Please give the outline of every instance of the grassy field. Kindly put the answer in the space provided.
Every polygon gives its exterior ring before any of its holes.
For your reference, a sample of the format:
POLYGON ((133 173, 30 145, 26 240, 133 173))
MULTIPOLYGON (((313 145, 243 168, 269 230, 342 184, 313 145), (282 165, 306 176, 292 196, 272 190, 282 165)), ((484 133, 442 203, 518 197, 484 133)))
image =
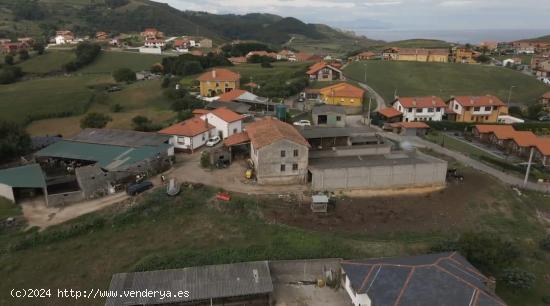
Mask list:
POLYGON ((69 62, 75 58, 74 52, 68 51, 47 51, 47 53, 40 55, 35 55, 30 59, 26 61, 17 65, 26 73, 41 74, 51 73, 50 72, 62 71, 64 65, 69 62))
POLYGON ((293 78, 295 74, 307 68, 312 63, 306 62, 300 62, 296 63, 286 62, 277 62, 272 64, 274 68, 263 68, 258 64, 243 64, 234 66, 229 68, 231 70, 240 73, 242 79, 252 79, 253 82, 267 82, 272 79, 288 79, 293 78))
POLYGON ((115 70, 119 68, 129 68, 136 72, 138 71, 150 69, 153 64, 162 62, 163 55, 144 54, 125 52, 109 52, 103 51, 99 57, 95 60, 93 64, 89 65, 78 71, 78 73, 89 74, 110 74, 115 70))
MULTIPOLYGON (((75 289, 106 288, 113 273, 139 270, 149 270, 265 259, 285 259, 330 257, 361 258, 377 256, 393 256, 426 252, 430 244, 444 236, 457 234, 428 231, 398 230, 387 233, 372 231, 357 233, 342 232, 337 228, 315 231, 280 224, 264 218, 264 209, 271 205, 281 206, 279 198, 234 195, 232 202, 220 203, 212 199, 216 189, 204 187, 200 188, 185 188, 180 196, 171 199, 160 190, 144 196, 134 205, 119 205, 85 216, 66 224, 50 228, 38 234, 27 232, 10 233, 0 232, 3 249, 0 253, 0 291, 6 292, 13 288, 71 288, 75 289)), ((489 178, 482 178, 490 183, 484 191, 476 191, 466 206, 463 230, 473 229, 488 230, 521 243, 528 260, 520 263, 539 276, 536 289, 518 293, 502 288, 497 292, 513 306, 542 305, 540 298, 547 288, 541 277, 550 270, 547 260, 550 254, 539 254, 537 258, 528 256, 536 249, 535 241, 543 235, 544 228, 536 216, 536 211, 550 211, 550 198, 528 193, 520 197, 510 189, 489 178)), ((0 301, 1 305, 28 305, 30 300, 13 300, 2 294, 0 301)), ((74 300, 47 299, 39 301, 45 305, 74 305, 74 300)), ((103 305, 103 300, 81 300, 78 305, 103 305)), ((470 171, 465 171, 469 180, 475 175, 470 171)))
POLYGON ((495 58, 499 60, 504 60, 514 58, 521 58, 522 60, 522 64, 525 65, 530 65, 533 57, 532 55, 524 54, 522 55, 506 55, 496 56, 495 58))
POLYGON ((510 86, 515 85, 512 97, 512 102, 527 104, 534 103, 544 93, 549 90, 548 86, 538 81, 534 78, 509 69, 476 65, 406 62, 374 61, 352 62, 344 71, 349 78, 363 81, 365 66, 367 70, 367 83, 383 96, 387 103, 393 100, 395 91, 400 96, 424 96, 435 95, 447 100, 454 95, 481 95, 490 94, 495 95, 506 102, 507 100, 510 86))
POLYGON ((409 40, 405 40, 390 42, 385 44, 372 46, 369 50, 375 50, 380 51, 390 47, 405 48, 451 48, 451 43, 439 40, 423 39, 411 39, 409 40))

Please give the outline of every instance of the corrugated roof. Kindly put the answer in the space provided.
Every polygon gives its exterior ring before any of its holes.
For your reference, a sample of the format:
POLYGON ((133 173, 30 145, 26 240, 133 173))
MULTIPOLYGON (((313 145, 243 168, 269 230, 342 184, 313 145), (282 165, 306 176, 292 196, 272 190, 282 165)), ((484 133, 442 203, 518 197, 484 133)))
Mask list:
POLYGON ((207 109, 214 109, 222 107, 225 107, 232 110, 233 111, 242 114, 247 113, 250 108, 250 106, 243 103, 235 102, 227 102, 213 101, 209 103, 206 106, 207 109))
POLYGON ((337 68, 331 65, 324 62, 319 62, 309 67, 309 69, 306 73, 309 75, 317 73, 320 70, 324 68, 328 68, 339 72, 341 71, 337 68))
POLYGON ((150 146, 146 146, 135 148, 102 144, 95 144, 64 140, 47 147, 35 153, 35 157, 52 157, 90 161, 95 162, 102 168, 109 170, 113 170, 122 169, 136 163, 156 156, 161 153, 166 151, 169 146, 168 144, 162 144, 156 147, 150 146))
POLYGON ((475 125, 475 127, 474 127, 478 132, 483 134, 486 133, 491 133, 497 130, 501 130, 511 132, 515 131, 513 127, 509 125, 475 125))
POLYGON ((259 149, 263 147, 284 139, 288 140, 295 143, 307 146, 309 147, 309 144, 305 138, 291 125, 270 117, 266 117, 266 118, 250 124, 246 127, 248 135, 251 140, 251 142, 255 149, 259 149))
POLYGON ((335 105, 323 104, 324 105, 314 106, 312 110, 312 114, 321 114, 330 113, 345 114, 345 108, 342 106, 335 105))
POLYGON ((232 146, 245 143, 250 142, 250 139, 247 133, 246 132, 242 132, 240 133, 234 134, 226 138, 223 143, 226 146, 232 146))
POLYGON ((18 188, 42 188, 46 187, 46 183, 44 175, 41 168, 38 164, 30 164, 28 165, 0 170, 0 183, 11 187, 18 188))
POLYGON ((110 285, 109 290, 120 292, 125 290, 140 291, 170 291, 174 293, 180 291, 188 291, 189 295, 187 298, 174 296, 163 299, 159 296, 153 297, 130 297, 108 298, 105 305, 110 306, 167 304, 200 301, 219 298, 263 294, 267 294, 273 292, 273 285, 267 261, 252 262, 194 267, 179 269, 130 273, 121 273, 113 275, 110 285))
POLYGON ((83 130, 78 134, 68 140, 89 143, 132 147, 151 146, 156 146, 168 142, 169 136, 156 133, 135 131, 131 130, 111 129, 98 129, 88 128, 83 130))
POLYGON ((550 156, 550 139, 548 138, 539 138, 536 143, 535 146, 544 156, 550 156))
POLYGON ((230 91, 225 93, 224 93, 218 97, 217 101, 226 102, 232 102, 238 99, 239 97, 247 92, 246 90, 238 89, 234 89, 230 91))
POLYGON ((352 288, 360 294, 367 294, 372 301, 374 305, 393 305, 397 306, 412 305, 437 305, 458 306, 469 305, 474 306, 507 305, 485 285, 488 279, 465 259, 457 253, 442 253, 409 257, 372 259, 360 261, 342 261, 342 268, 350 280, 352 288))

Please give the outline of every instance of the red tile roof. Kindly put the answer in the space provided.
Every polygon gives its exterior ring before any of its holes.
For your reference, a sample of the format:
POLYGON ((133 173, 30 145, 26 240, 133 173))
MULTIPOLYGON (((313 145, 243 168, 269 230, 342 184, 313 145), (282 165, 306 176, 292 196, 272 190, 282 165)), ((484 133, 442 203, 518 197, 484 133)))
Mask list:
POLYGON ((330 65, 324 62, 319 62, 309 67, 309 69, 306 73, 309 75, 317 73, 320 70, 326 67, 339 71, 337 68, 330 65))
POLYGON ((208 131, 215 128, 215 127, 210 124, 199 118, 192 118, 173 125, 158 132, 167 135, 172 135, 192 137, 208 131))
POLYGON ((538 136, 533 133, 529 131, 516 131, 512 137, 513 141, 520 147, 531 147, 535 145, 539 140, 538 136))
POLYGON ((239 57, 232 57, 228 58, 229 61, 233 63, 239 64, 243 63, 247 63, 247 58, 243 56, 239 57))
POLYGON ((397 117, 402 115, 403 114, 394 108, 390 107, 386 108, 384 108, 379 110, 378 113, 387 118, 392 118, 397 117))
POLYGON ((453 98, 458 102, 456 103, 458 103, 463 106, 472 106, 476 107, 481 106, 505 106, 505 104, 498 98, 494 96, 490 95, 485 95, 487 96, 458 96, 453 98))
POLYGON ((362 89, 347 83, 340 83, 333 85, 322 88, 320 91, 323 95, 338 97, 363 98, 365 91, 362 89))
POLYGON ((550 156, 550 138, 539 138, 535 145, 538 151, 542 153, 542 155, 546 156, 550 156))
POLYGON ((511 132, 515 131, 513 127, 509 125, 475 125, 475 129, 477 129, 479 133, 485 134, 486 133, 491 133, 495 131, 496 130, 502 130, 506 131, 511 132))
POLYGON ((248 125, 247 128, 247 132, 252 144, 256 150, 263 147, 284 139, 309 147, 310 146, 306 139, 291 125, 270 117, 266 117, 265 119, 257 121, 248 125))
POLYGON ((250 139, 247 132, 243 132, 235 134, 234 134, 226 138, 223 143, 226 146, 231 146, 239 144, 250 142, 250 139))
POLYGON ((403 107, 408 108, 421 108, 442 107, 446 107, 445 102, 441 98, 434 96, 429 97, 400 97, 393 102, 399 101, 403 107))
POLYGON ((203 115, 208 113, 211 111, 204 109, 194 109, 192 112, 193 114, 198 115, 203 115))
POLYGON ((248 92, 246 90, 238 89, 234 89, 234 90, 227 92, 223 94, 218 97, 217 101, 224 102, 232 102, 238 98, 240 96, 248 92))
POLYGON ((550 91, 548 92, 547 92, 544 94, 543 94, 542 98, 546 99, 550 99, 550 91))
POLYGON ((225 107, 221 107, 211 111, 210 113, 214 115, 228 123, 229 123, 241 120, 245 117, 232 111, 225 107))
POLYGON ((204 73, 200 76, 198 78, 199 81, 237 81, 241 78, 239 74, 227 69, 221 69, 217 68, 219 69, 214 69, 206 72, 204 73))

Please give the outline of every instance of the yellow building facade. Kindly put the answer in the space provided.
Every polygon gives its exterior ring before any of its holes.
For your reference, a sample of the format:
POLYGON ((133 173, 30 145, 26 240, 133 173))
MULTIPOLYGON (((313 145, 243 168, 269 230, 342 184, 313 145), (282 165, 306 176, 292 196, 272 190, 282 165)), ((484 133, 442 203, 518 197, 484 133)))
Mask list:
POLYGON ((321 99, 324 103, 332 105, 336 105, 352 107, 361 107, 363 103, 365 91, 359 88, 354 86, 347 83, 341 83, 334 85, 330 86, 320 89, 320 95, 321 99))
POLYGON ((220 95, 231 91, 240 88, 240 75, 227 69, 215 69, 204 73, 197 79, 200 83, 200 95, 206 97, 211 97, 220 95))

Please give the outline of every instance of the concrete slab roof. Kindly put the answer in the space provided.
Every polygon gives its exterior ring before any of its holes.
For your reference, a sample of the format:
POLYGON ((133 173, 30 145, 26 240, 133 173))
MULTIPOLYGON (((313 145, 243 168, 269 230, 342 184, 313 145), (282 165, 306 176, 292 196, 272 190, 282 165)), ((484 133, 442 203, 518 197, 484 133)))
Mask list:
POLYGON ((323 138, 338 137, 366 136, 373 136, 376 134, 376 130, 372 128, 366 127, 325 127, 307 126, 305 127, 297 127, 298 131, 307 139, 323 138))
POLYGON ((169 146, 168 144, 162 144, 156 147, 150 146, 145 146, 137 148, 102 144, 95 144, 64 140, 47 147, 35 153, 35 157, 49 157, 71 159, 97 162, 100 167, 109 170, 114 170, 123 168, 130 165, 153 157, 167 150, 169 146))
POLYGON ((345 108, 342 106, 336 105, 324 104, 322 105, 314 106, 312 109, 312 114, 319 114, 334 113, 338 114, 345 115, 345 108))
POLYGON ((11 187, 18 188, 42 188, 46 187, 46 183, 44 175, 41 168, 38 164, 31 164, 23 166, 17 167, 0 170, 0 183, 11 187))
POLYGON ((168 142, 169 136, 161 134, 155 133, 134 131, 132 130, 106 129, 93 129, 89 128, 83 130, 78 134, 71 138, 69 140, 87 143, 131 147, 156 146, 168 142))
POLYGON ((189 291, 189 297, 172 296, 161 300, 159 296, 153 297, 131 297, 107 298, 106 306, 131 305, 147 305, 181 303, 219 298, 272 293, 273 285, 267 260, 257 262, 251 262, 194 267, 179 269, 130 273, 122 273, 113 275, 109 290, 121 292, 125 290, 139 291, 148 290, 170 291, 174 293, 181 291, 189 291))
POLYGON ((387 166, 398 165, 425 164, 438 162, 445 163, 444 161, 417 152, 412 154, 400 153, 395 153, 384 155, 347 156, 311 158, 309 162, 309 168, 312 172, 316 169, 322 170, 323 169, 337 169, 344 168, 367 167, 387 166))

